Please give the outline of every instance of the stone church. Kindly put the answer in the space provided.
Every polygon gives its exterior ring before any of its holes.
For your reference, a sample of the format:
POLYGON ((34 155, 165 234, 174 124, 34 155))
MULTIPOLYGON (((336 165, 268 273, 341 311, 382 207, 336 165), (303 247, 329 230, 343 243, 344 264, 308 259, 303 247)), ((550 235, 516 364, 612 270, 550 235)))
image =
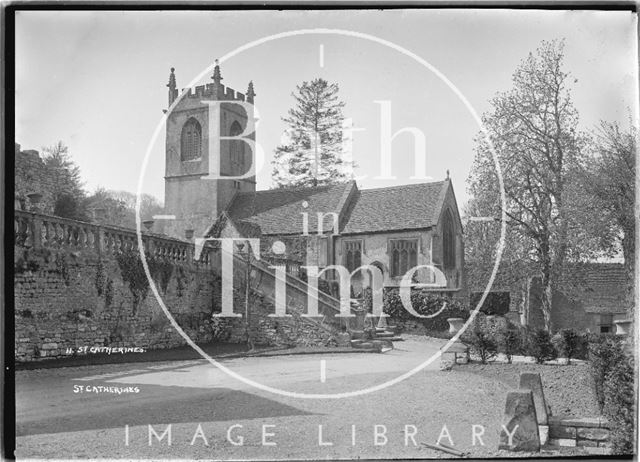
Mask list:
MULTIPOLYGON (((326 186, 289 189, 256 190, 255 174, 238 180, 252 166, 251 150, 245 141, 221 139, 219 146, 219 180, 205 178, 210 170, 209 135, 214 118, 219 119, 220 136, 235 136, 243 133, 252 115, 248 115, 256 95, 251 81, 245 95, 223 85, 220 67, 216 64, 211 83, 179 93, 173 68, 168 83, 168 101, 170 108, 166 124, 165 214, 176 218, 156 223, 156 230, 175 237, 260 237, 261 260, 285 263, 289 275, 302 277, 302 266, 317 266, 321 270, 331 265, 344 265, 350 272, 363 265, 374 265, 382 271, 384 287, 396 287, 409 269, 418 265, 431 265, 441 271, 447 280, 436 290, 453 294, 462 288, 464 260, 462 224, 451 180, 447 177, 443 181, 361 190, 354 181, 326 186), (205 101, 218 101, 215 114, 205 101)), ((434 272, 422 269, 412 277, 413 283, 435 284, 434 272)), ((370 282, 368 272, 355 273, 352 282, 356 294, 370 282)), ((321 279, 330 281, 338 276, 334 271, 321 272, 321 279)), ((246 138, 255 140, 255 132, 246 138)))

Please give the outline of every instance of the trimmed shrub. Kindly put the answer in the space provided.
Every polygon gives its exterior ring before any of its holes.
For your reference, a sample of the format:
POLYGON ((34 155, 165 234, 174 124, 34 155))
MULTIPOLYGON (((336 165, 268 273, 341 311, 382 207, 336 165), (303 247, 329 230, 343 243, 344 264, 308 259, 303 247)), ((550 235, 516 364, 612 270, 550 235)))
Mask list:
POLYGON ((572 361, 570 360, 578 357, 583 348, 584 339, 582 335, 572 329, 562 329, 552 339, 555 347, 561 356, 567 358, 568 365, 572 361))
POLYGON ((522 350, 522 337, 521 333, 517 330, 513 329, 506 329, 501 333, 500 340, 499 351, 505 354, 507 358, 508 364, 512 363, 512 359, 513 355, 520 353, 522 350))
POLYGON ((538 329, 528 333, 526 354, 533 357, 537 364, 542 364, 546 361, 556 359, 557 357, 557 352, 552 342, 549 332, 543 329, 538 329))
POLYGON ((498 345, 492 336, 476 325, 468 336, 466 337, 471 351, 479 356, 482 364, 487 364, 487 362, 495 357, 498 351, 498 345))

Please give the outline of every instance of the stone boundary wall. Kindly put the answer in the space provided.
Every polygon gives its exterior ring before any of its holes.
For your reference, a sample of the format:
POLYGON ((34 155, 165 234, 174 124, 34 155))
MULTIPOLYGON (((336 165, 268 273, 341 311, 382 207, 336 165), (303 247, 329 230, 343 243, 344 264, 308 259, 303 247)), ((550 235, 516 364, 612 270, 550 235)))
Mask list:
POLYGON ((580 446, 585 447, 593 447, 610 448, 609 440, 610 430, 609 424, 607 420, 603 418, 585 418, 553 417, 549 417, 549 444, 557 446, 572 447, 580 446))
MULTIPOLYGON (((149 287, 139 262, 134 258, 138 252, 138 238, 134 230, 99 225, 30 212, 15 210, 14 226, 15 361, 29 361, 65 357, 81 348, 114 347, 135 347, 145 349, 157 349, 181 346, 186 343, 164 314, 149 287)), ((217 341, 245 342, 247 330, 244 318, 212 318, 213 314, 220 311, 221 278, 220 273, 220 251, 206 246, 199 260, 193 260, 195 248, 193 243, 143 231, 142 240, 156 287, 179 326, 197 343, 217 341)), ((301 280, 287 275, 286 287, 290 318, 269 317, 274 311, 276 278, 268 264, 259 261, 251 264, 249 329, 255 344, 278 345, 330 345, 344 321, 336 317, 340 302, 323 293, 317 295, 321 318, 303 318, 299 314, 307 308, 307 285, 301 280)), ((245 313, 245 292, 246 262, 236 255, 234 261, 234 313, 245 313)))

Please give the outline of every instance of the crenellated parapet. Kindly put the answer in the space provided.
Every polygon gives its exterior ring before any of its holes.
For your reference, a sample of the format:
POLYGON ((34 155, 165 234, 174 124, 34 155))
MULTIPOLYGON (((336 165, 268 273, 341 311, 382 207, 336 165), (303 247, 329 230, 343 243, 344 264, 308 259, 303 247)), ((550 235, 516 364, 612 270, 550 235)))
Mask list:
POLYGON ((245 101, 245 96, 242 92, 237 92, 233 89, 222 84, 217 85, 215 84, 207 84, 205 85, 201 85, 189 88, 184 88, 178 96, 178 98, 209 98, 214 100, 241 101, 245 101))
POLYGON ((253 86, 253 82, 249 82, 248 89, 246 95, 229 87, 222 84, 223 76, 222 78, 220 67, 216 59, 216 64, 214 68, 214 72, 210 79, 214 82, 189 88, 183 88, 180 92, 177 88, 175 72, 175 68, 171 68, 168 86, 169 90, 168 99, 170 105, 178 99, 178 108, 183 105, 192 106, 193 102, 188 100, 199 100, 206 99, 222 101, 245 101, 253 103, 256 95, 253 86))

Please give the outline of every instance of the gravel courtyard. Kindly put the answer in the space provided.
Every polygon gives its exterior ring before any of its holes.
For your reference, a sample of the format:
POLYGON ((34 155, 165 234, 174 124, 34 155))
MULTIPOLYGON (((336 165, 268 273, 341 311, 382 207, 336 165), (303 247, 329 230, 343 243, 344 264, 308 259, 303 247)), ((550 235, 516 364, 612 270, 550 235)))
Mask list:
MULTIPOLYGON (((414 458, 451 457, 447 454, 421 446, 421 442, 434 444, 442 433, 449 433, 441 441, 473 457, 495 456, 506 392, 515 385, 501 377, 501 365, 457 367, 448 372, 439 371, 437 361, 406 380, 373 393, 337 399, 300 399, 259 390, 228 376, 204 361, 185 361, 178 363, 90 366, 19 372, 17 376, 17 457, 68 458, 201 458, 225 459, 414 458), (139 393, 73 393, 76 385, 139 387, 139 393), (154 437, 149 445, 149 427, 160 435, 171 423, 171 446, 166 436, 160 443, 154 437), (474 427, 482 436, 473 443, 474 427)), ((442 341, 408 336, 394 351, 384 354, 352 354, 279 356, 264 358, 241 358, 225 361, 224 365, 245 376, 279 388, 300 393, 339 393, 369 387, 396 377, 419 364, 436 352, 442 341), (320 361, 325 361, 325 382, 320 379, 320 361)))

